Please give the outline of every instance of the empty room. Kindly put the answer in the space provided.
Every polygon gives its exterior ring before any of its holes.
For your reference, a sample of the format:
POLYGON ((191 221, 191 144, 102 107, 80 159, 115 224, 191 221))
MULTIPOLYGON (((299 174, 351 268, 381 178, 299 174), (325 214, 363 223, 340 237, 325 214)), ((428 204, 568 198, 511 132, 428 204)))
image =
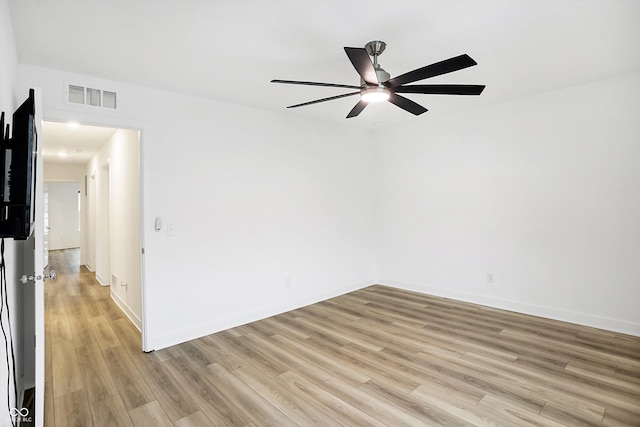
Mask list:
POLYGON ((291 0, 149 1, 0 0, 0 111, 4 112, 1 154, 2 318, 3 343, 0 347, 0 426, 288 426, 422 426, 640 426, 640 143, 640 2, 620 0, 295 1, 291 0), (74 244, 50 246, 48 182, 74 182, 74 244), (24 150, 30 172, 22 189, 18 162, 24 150), (12 214, 18 205, 27 217, 19 234, 12 214), (107 135, 90 148, 90 132, 107 135), (21 111, 29 111, 29 133, 24 131, 21 111))

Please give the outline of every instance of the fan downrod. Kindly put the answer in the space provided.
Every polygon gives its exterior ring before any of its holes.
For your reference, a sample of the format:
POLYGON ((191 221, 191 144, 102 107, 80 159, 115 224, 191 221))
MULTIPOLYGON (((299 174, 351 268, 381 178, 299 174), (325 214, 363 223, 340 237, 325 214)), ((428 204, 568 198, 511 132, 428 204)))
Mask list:
POLYGON ((365 49, 368 55, 372 56, 373 60, 372 62, 377 78, 380 83, 388 81, 390 78, 390 74, 383 69, 378 62, 378 56, 382 54, 386 47, 386 43, 382 41, 370 41, 365 45, 365 49))

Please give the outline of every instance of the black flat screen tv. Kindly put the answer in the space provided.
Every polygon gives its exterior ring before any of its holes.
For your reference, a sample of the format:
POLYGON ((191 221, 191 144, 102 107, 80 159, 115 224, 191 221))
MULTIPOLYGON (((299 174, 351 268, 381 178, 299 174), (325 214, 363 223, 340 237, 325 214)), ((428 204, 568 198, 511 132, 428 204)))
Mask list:
MULTIPOLYGON (((35 97, 34 90, 30 89, 28 99, 13 113, 11 126, 6 126, 6 132, 3 131, 0 153, 0 213, 0 237, 13 238, 17 240, 25 240, 32 234, 35 215, 35 196, 36 174, 37 135, 35 119, 35 97)), ((4 112, 0 121, 1 129, 5 129, 4 120, 4 112)))

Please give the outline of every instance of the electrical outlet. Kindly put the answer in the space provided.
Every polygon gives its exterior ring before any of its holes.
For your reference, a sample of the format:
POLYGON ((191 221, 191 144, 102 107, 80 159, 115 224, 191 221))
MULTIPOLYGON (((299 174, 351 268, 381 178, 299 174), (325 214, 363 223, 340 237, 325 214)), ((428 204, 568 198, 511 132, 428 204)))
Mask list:
POLYGON ((487 273, 486 279, 487 283, 494 283, 494 274, 492 273, 487 273))

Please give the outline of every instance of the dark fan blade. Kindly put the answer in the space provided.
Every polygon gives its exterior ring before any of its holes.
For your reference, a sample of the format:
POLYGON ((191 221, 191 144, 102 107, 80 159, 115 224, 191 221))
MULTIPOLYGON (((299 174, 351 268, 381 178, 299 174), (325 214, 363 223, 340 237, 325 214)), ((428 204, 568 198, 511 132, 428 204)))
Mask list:
POLYGON ((391 93, 388 101, 405 110, 415 115, 420 115, 428 110, 415 102, 394 93, 391 93))
POLYGON ((359 86, 328 83, 314 82, 302 81, 280 80, 275 79, 270 82, 275 83, 293 84, 302 85, 323 86, 328 87, 345 88, 354 89, 360 89, 359 86))
POLYGON ((402 86, 393 88, 393 91, 397 93, 407 93, 430 94, 461 95, 480 95, 486 86, 482 85, 468 85, 446 84, 439 85, 433 84, 435 85, 416 85, 402 86))
POLYGON ((465 54, 436 63, 414 70, 391 79, 386 84, 387 86, 393 88, 409 83, 444 74, 460 70, 477 64, 472 58, 465 54))
POLYGON ((360 91, 356 91, 358 92, 354 92, 335 96, 316 100, 294 105, 289 106, 286 108, 294 108, 309 105, 318 103, 337 99, 341 98, 355 95, 360 94, 360 91))
POLYGON ((349 113, 346 118, 350 118, 358 116, 364 109, 368 104, 367 102, 361 100, 357 103, 349 113))
POLYGON ((376 73, 368 54, 364 48, 359 48, 343 47, 346 53, 356 70, 365 82, 373 85, 377 85, 378 81, 376 73))

